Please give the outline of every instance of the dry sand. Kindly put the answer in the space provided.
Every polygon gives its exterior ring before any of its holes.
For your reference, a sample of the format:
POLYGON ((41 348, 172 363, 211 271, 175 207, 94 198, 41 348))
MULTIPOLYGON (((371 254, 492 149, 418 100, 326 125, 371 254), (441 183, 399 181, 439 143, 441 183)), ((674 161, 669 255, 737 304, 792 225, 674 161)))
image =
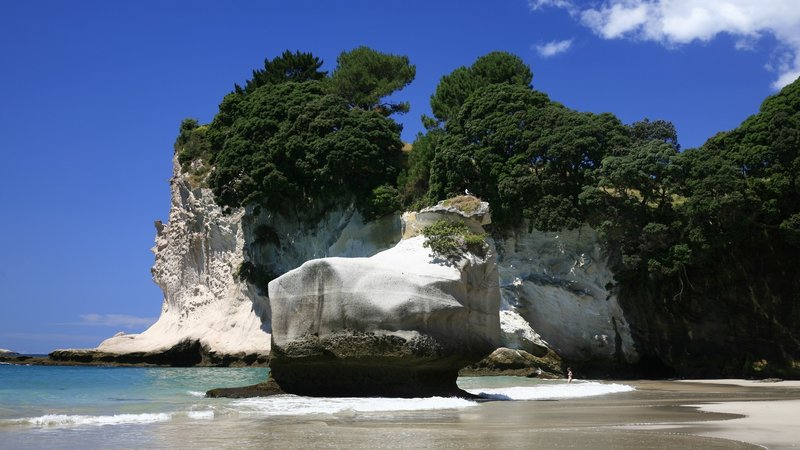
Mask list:
POLYGON ((795 397, 800 388, 800 381, 765 382, 749 380, 729 380, 687 380, 686 383, 696 383, 743 387, 751 389, 769 391, 786 396, 787 400, 759 400, 719 402, 688 405, 705 412, 730 414, 744 416, 728 420, 710 421, 689 427, 692 433, 704 436, 717 437, 753 443, 770 448, 800 448, 800 400, 795 397))

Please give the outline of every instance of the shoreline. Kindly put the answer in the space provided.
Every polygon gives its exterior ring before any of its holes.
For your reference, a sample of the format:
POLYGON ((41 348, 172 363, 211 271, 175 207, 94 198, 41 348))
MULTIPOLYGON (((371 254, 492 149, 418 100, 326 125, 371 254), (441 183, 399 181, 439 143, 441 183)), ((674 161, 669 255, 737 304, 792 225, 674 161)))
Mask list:
MULTIPOLYGON (((233 437, 253 448, 266 433, 287 448, 373 448, 380 442, 402 442, 409 448, 609 448, 627 449, 718 448, 800 448, 800 430, 797 426, 796 411, 800 410, 800 381, 762 381, 734 379, 681 380, 578 380, 572 387, 590 381, 628 385, 636 390, 591 396, 543 397, 538 400, 503 400, 481 401, 472 406, 428 410, 424 409, 361 413, 356 409, 350 412, 311 415, 301 412, 267 420, 257 417, 244 420, 242 415, 213 412, 199 420, 194 416, 196 406, 185 416, 179 412, 170 420, 152 429, 154 439, 168 447, 190 436, 210 446, 227 443, 233 437)), ((475 386, 517 386, 514 379, 483 382, 473 379, 462 387, 477 394, 475 386)), ((196 411, 214 411, 219 402, 238 400, 211 399, 193 401, 204 403, 206 409, 196 411)), ((569 390, 565 380, 549 380, 556 386, 569 390)), ((254 403, 275 401, 280 406, 285 399, 269 400, 265 398, 254 403)), ((298 405, 317 402, 312 399, 300 399, 298 405)))
POLYGON ((668 390, 686 397, 698 396, 697 401, 687 398, 680 398, 677 404, 682 408, 692 409, 705 416, 699 420, 627 425, 621 429, 682 433, 696 436, 721 439, 750 444, 766 448, 800 448, 800 429, 796 415, 800 408, 800 380, 693 379, 675 380, 674 386, 658 386, 657 382, 631 383, 639 389, 646 390, 655 388, 668 390))

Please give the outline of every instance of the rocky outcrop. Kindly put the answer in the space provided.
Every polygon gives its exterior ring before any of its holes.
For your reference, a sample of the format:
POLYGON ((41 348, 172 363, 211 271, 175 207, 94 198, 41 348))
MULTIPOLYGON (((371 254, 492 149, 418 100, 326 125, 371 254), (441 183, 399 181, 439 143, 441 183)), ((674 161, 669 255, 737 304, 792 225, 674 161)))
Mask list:
POLYGON ((393 248, 367 258, 329 258, 313 260, 271 282, 269 292, 272 314, 272 341, 271 374, 283 390, 294 394, 325 396, 394 396, 467 395, 456 386, 457 370, 483 358, 498 346, 500 329, 498 313, 500 296, 494 253, 490 248, 484 258, 468 253, 456 261, 440 259, 423 246, 424 238, 418 236, 403 240, 393 248))
MULTIPOLYGON (((262 360, 270 353, 272 316, 266 283, 312 259, 334 256, 368 257, 394 245, 403 237, 411 239, 425 226, 445 217, 458 217, 477 233, 490 221, 487 204, 466 195, 416 213, 406 213, 402 221, 395 215, 365 224, 358 211, 344 200, 341 205, 316 205, 302 210, 277 212, 255 207, 225 212, 215 203, 213 193, 182 172, 176 160, 171 184, 172 200, 169 222, 156 222, 157 231, 153 277, 165 294, 159 320, 142 334, 118 334, 97 346, 98 362, 114 355, 153 360, 153 354, 168 353, 188 343, 199 345, 204 363, 216 364, 220 361, 236 364, 262 360)), ((593 230, 584 228, 570 232, 548 233, 522 231, 489 240, 496 248, 501 294, 501 345, 540 356, 552 349, 569 361, 634 362, 638 358, 627 322, 613 292, 614 279, 593 230)), ((74 359, 86 359, 85 353, 76 353, 74 359)))
POLYGON ((100 351, 92 349, 86 350, 56 350, 49 354, 49 360, 61 364, 121 365, 171 366, 176 367, 206 366, 225 367, 252 366, 266 366, 268 362, 268 356, 262 352, 247 353, 243 352, 229 353, 221 353, 210 351, 196 339, 186 339, 167 349, 159 349, 152 351, 144 351, 117 353, 100 351))
POLYGON ((460 371, 461 376, 501 375, 508 376, 525 376, 531 378, 559 378, 564 376, 563 364, 560 358, 551 350, 540 356, 535 356, 523 350, 502 347, 497 349, 484 359, 460 371))
POLYGON ((588 226, 579 229, 554 233, 520 230, 507 236, 495 238, 498 255, 498 264, 504 309, 511 313, 504 313, 504 344, 513 348, 523 349, 535 354, 531 349, 543 345, 550 347, 563 358, 571 362, 594 361, 607 365, 635 363, 638 357, 629 325, 617 300, 614 289, 615 280, 595 232, 588 226))
MULTIPOLYGON (((97 348, 97 358, 139 359, 145 364, 159 354, 174 354, 174 349, 187 345, 199 347, 201 364, 221 364, 225 361, 263 361, 270 351, 271 317, 266 289, 266 281, 298 266, 309 259, 333 255, 352 256, 368 256, 392 245, 400 239, 399 217, 388 217, 367 225, 352 205, 327 206, 280 214, 256 208, 238 209, 226 212, 215 202, 213 192, 199 185, 191 175, 182 172, 176 158, 171 183, 172 200, 168 224, 156 222, 155 264, 152 271, 154 281, 162 288, 164 299, 161 314, 157 322, 141 334, 118 334, 102 342, 97 348)), ((83 353, 77 352, 73 358, 87 358, 83 353)))
POLYGON ((102 342, 96 349, 100 352, 114 354, 130 354, 166 352, 182 342, 196 342, 208 352, 223 354, 269 354, 269 307, 266 297, 260 294, 254 286, 238 279, 235 275, 245 258, 245 235, 242 223, 245 210, 237 210, 225 215, 216 203, 210 189, 195 186, 189 175, 182 173, 176 158, 174 162, 174 175, 171 181, 172 200, 168 224, 156 223, 155 265, 152 270, 153 278, 164 293, 164 300, 159 320, 141 334, 119 334, 102 342))

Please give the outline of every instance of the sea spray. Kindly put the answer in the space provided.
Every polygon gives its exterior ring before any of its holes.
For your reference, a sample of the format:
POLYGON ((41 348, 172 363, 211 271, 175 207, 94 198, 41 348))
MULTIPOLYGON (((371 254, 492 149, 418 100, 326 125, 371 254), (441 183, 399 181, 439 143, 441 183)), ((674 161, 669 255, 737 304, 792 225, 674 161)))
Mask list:
POLYGON ((574 383, 543 384, 536 386, 523 386, 496 388, 470 389, 468 391, 484 398, 495 400, 546 400, 579 398, 634 391, 633 387, 620 384, 608 384, 596 382, 572 382, 574 383))
POLYGON ((329 414, 334 414, 346 412, 357 412, 361 413, 382 412, 418 411, 465 408, 477 405, 474 401, 451 397, 401 398, 384 398, 380 397, 364 398, 340 397, 325 398, 288 395, 280 395, 270 397, 246 399, 234 401, 231 406, 241 413, 271 416, 279 416, 290 415, 295 416, 329 414))
POLYGON ((4 422, 43 427, 68 427, 117 425, 132 424, 142 424, 169 421, 173 415, 165 413, 144 413, 142 414, 122 414, 98 416, 83 415, 49 414, 36 417, 17 419, 4 422))

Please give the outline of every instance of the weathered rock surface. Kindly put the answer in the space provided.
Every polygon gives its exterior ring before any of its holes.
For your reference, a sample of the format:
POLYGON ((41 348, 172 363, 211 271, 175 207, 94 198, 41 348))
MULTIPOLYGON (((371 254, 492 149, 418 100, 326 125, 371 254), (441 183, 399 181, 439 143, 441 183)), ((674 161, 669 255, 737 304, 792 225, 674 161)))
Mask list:
POLYGON ((459 196, 452 199, 443 201, 431 207, 425 208, 418 212, 407 212, 403 214, 402 219, 403 224, 402 233, 404 239, 419 235, 424 228, 441 219, 451 220, 456 219, 464 222, 473 233, 485 233, 483 226, 491 223, 491 216, 488 202, 483 202, 472 196, 459 196))
POLYGON ((517 313, 525 321, 520 321, 514 314, 504 313, 504 345, 535 353, 530 349, 545 344, 569 362, 596 361, 610 365, 618 363, 635 363, 638 358, 630 330, 613 290, 615 281, 595 232, 588 226, 579 229, 554 233, 520 231, 502 238, 495 238, 498 255, 498 267, 502 290, 503 308, 517 313), (529 324, 531 331, 525 330, 525 323, 529 324))
POLYGON ((521 376, 541 378, 560 378, 564 374, 562 361, 554 352, 549 351, 544 355, 537 357, 523 350, 502 347, 497 349, 484 359, 460 371, 460 375, 465 376, 501 375, 508 376, 521 376))
POLYGON ((132 354, 165 352, 183 342, 196 342, 208 352, 223 354, 269 354, 269 307, 265 296, 259 294, 254 286, 236 279, 235 274, 245 257, 245 237, 242 225, 244 210, 238 210, 226 215, 214 201, 213 193, 207 188, 195 188, 190 177, 182 172, 176 158, 174 162, 174 175, 171 181, 172 202, 168 224, 156 222, 157 234, 154 252, 157 259, 152 270, 154 280, 164 292, 164 302, 159 320, 141 334, 119 334, 102 342, 96 351, 113 354, 132 354))
MULTIPOLYGON (((156 261, 152 271, 154 280, 164 292, 164 300, 159 320, 141 334, 118 334, 104 341, 96 348, 98 360, 115 359, 162 360, 169 365, 171 361, 153 355, 170 353, 173 348, 196 342, 203 355, 200 364, 231 363, 263 360, 270 353, 270 328, 271 318, 265 283, 259 278, 276 276, 297 267, 309 259, 333 255, 350 256, 368 256, 391 246, 399 240, 401 231, 399 217, 389 217, 367 224, 352 206, 279 214, 254 208, 233 210, 226 214, 216 203, 211 189, 198 187, 190 175, 183 173, 176 159, 171 183, 172 201, 168 224, 156 222, 157 234, 154 252, 156 261), (247 265, 255 275, 248 280, 238 274, 247 265)), ((87 358, 86 353, 77 352, 73 358, 87 358)), ((62 351, 61 357, 66 358, 69 351, 62 351)))
POLYGON ((442 261, 423 246, 424 238, 419 236, 403 240, 393 248, 367 258, 329 258, 313 260, 271 282, 269 288, 272 317, 272 340, 271 375, 286 392, 304 395, 329 396, 392 396, 409 397, 439 395, 469 395, 456 386, 458 369, 482 359, 498 346, 500 329, 498 315, 500 295, 493 249, 483 258, 469 254, 454 262, 442 261))
POLYGON ((509 348, 522 350, 537 357, 542 357, 551 351, 549 346, 520 314, 514 310, 500 310, 501 336, 502 345, 509 348))

